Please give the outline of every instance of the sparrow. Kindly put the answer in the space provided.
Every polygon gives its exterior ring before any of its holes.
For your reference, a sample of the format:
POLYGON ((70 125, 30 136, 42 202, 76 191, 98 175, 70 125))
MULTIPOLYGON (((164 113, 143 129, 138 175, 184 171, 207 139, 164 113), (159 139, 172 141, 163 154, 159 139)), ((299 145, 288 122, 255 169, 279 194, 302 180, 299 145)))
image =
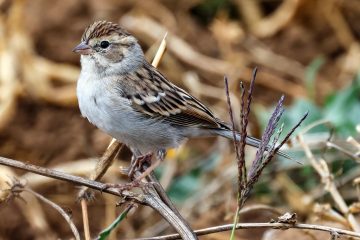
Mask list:
MULTIPOLYGON (((82 116, 88 119, 93 124, 106 133, 129 147, 136 158, 151 153, 165 153, 167 149, 177 147, 188 138, 220 136, 233 140, 233 132, 230 125, 216 117, 212 111, 196 98, 183 89, 172 83, 145 59, 143 51, 136 38, 117 24, 106 21, 97 21, 87 27, 82 36, 80 44, 75 47, 73 51, 81 55, 81 72, 77 84, 77 94, 79 106, 82 116)), ((246 137, 246 144, 259 148, 260 141, 252 137, 246 137)), ((236 140, 240 141, 240 135, 236 132, 236 140)), ((286 157, 286 153, 280 152, 278 154, 286 157)))

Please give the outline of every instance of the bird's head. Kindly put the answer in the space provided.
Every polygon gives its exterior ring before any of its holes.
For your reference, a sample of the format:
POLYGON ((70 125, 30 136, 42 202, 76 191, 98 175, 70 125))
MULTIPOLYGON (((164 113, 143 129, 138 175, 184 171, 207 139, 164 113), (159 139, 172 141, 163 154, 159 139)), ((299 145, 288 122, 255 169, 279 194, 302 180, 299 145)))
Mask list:
POLYGON ((105 71, 126 72, 133 68, 142 61, 144 58, 143 52, 136 38, 117 24, 105 21, 97 21, 86 28, 82 36, 80 44, 73 49, 74 52, 81 54, 81 59, 82 67, 87 67, 83 65, 96 66, 99 71, 105 71))

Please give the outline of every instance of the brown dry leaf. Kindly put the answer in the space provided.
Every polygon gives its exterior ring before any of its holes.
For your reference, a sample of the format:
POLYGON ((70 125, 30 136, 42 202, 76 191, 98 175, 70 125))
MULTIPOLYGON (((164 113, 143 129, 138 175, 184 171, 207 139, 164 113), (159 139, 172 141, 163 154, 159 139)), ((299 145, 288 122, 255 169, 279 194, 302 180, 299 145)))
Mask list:
POLYGON ((234 21, 230 21, 225 17, 223 17, 219 16, 218 18, 213 21, 210 27, 210 29, 219 43, 220 47, 222 43, 233 44, 239 43, 242 41, 245 36, 244 30, 242 28, 239 23, 240 22, 234 21))
POLYGON ((10 187, 11 189, 11 182, 13 181, 14 173, 11 168, 2 166, 0 166, 0 205, 4 204, 7 200, 9 200, 11 192, 10 187))
POLYGON ((294 17, 302 2, 302 0, 285 0, 270 16, 262 18, 257 21, 246 21, 249 22, 248 28, 249 27, 251 32, 256 36, 260 38, 264 38, 269 37, 275 34, 284 28, 294 17))

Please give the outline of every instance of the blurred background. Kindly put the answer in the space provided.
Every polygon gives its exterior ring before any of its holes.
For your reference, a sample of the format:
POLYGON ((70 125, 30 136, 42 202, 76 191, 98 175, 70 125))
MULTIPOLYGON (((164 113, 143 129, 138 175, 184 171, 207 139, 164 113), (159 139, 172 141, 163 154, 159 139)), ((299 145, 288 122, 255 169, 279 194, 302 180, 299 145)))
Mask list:
MULTIPOLYGON (((46 167, 58 168, 75 175, 88 176, 96 160, 105 150, 111 138, 98 130, 80 116, 75 90, 80 69, 78 56, 71 51, 79 42, 84 29, 95 20, 109 20, 120 24, 139 39, 148 60, 151 61, 162 39, 167 31, 167 50, 158 67, 168 79, 187 90, 205 103, 222 119, 229 119, 223 80, 224 74, 228 76, 236 119, 239 114, 240 81, 248 85, 253 67, 260 67, 255 87, 249 130, 252 136, 260 137, 272 109, 282 94, 286 95, 286 110, 283 120, 286 129, 291 128, 308 109, 310 114, 303 127, 322 122, 304 137, 314 153, 326 160, 344 199, 349 205, 357 202, 359 197, 352 182, 360 173, 358 163, 360 149, 345 140, 350 136, 359 139, 360 107, 360 0, 180 0, 176 1, 156 0, 109 0, 99 1, 51 0, 0 0, 0 156, 7 157, 46 167), (327 148, 329 140, 337 147, 327 148)), ((236 206, 236 165, 232 142, 222 139, 195 139, 185 144, 167 159, 157 170, 157 174, 184 216, 194 228, 208 227, 232 222, 236 206)), ((336 219, 338 209, 326 192, 319 176, 304 156, 302 149, 295 140, 286 147, 301 165, 289 160, 277 159, 267 168, 246 206, 260 206, 241 215, 240 222, 267 222, 281 213, 288 211, 297 213, 300 221, 347 228, 346 222, 336 219), (269 210, 262 205, 274 207, 269 210)), ((18 199, 0 203, 0 239, 68 239, 72 236, 70 228, 57 212, 23 192, 24 201, 18 199)), ((11 177, 25 179, 29 187, 47 197, 67 210, 81 231, 81 207, 75 202, 78 187, 0 166, 0 187, 4 188, 11 177)), ((128 216, 112 234, 109 239, 119 239, 158 235, 173 232, 151 209, 140 207, 128 216)), ((94 236, 111 223, 122 209, 115 206, 117 198, 98 193, 89 208, 91 232, 94 236)), ((327 239, 328 235, 305 233, 299 230, 284 231, 266 230, 240 230, 235 239, 327 239)), ((127 164, 131 156, 127 149, 123 149, 118 160, 104 178, 104 182, 122 182, 118 167, 127 164)), ((229 239, 230 233, 226 232, 202 237, 201 239, 229 239)), ((256 150, 249 148, 246 155, 250 164, 256 150)))

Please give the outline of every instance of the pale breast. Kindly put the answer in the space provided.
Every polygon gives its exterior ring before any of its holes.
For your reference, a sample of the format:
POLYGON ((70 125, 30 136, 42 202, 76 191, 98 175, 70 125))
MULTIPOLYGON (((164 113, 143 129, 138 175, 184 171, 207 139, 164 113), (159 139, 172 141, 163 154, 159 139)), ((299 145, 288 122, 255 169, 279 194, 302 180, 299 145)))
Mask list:
POLYGON ((165 122, 158 119, 150 118, 132 108, 130 101, 126 98, 122 97, 121 90, 116 87, 116 79, 107 78, 99 79, 94 78, 94 75, 82 72, 78 81, 77 88, 77 93, 81 114, 89 120, 93 124, 103 131, 132 148, 136 149, 145 154, 151 151, 155 151, 159 149, 164 149, 178 146, 184 138, 177 129, 165 122))
POLYGON ((110 134, 115 130, 114 122, 123 120, 117 116, 115 121, 114 118, 113 113, 117 107, 121 107, 123 112, 128 104, 125 100, 118 95, 116 101, 112 95, 114 95, 108 90, 110 82, 111 84, 111 79, 102 79, 94 78, 94 75, 82 72, 78 81, 77 88, 77 93, 79 104, 79 106, 82 116, 88 119, 92 123, 102 130, 110 134))

